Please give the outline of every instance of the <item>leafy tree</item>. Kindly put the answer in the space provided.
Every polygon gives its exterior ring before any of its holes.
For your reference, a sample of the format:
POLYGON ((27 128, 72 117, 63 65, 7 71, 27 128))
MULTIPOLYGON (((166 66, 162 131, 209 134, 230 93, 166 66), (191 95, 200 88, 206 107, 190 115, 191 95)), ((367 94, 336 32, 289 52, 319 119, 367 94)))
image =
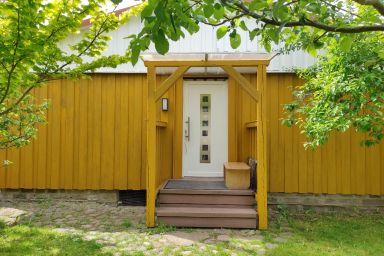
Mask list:
POLYGON ((285 107, 289 114, 285 124, 298 124, 308 136, 307 146, 317 146, 326 142, 330 131, 334 129, 344 131, 353 125, 359 132, 368 132, 368 138, 364 143, 369 146, 382 140, 384 131, 383 104, 383 70, 384 46, 383 42, 384 20, 384 2, 380 0, 231 0, 170 0, 162 1, 148 0, 140 16, 144 25, 140 33, 131 36, 130 47, 132 51, 132 63, 137 62, 140 51, 146 50, 153 42, 158 53, 165 54, 169 49, 169 40, 176 41, 185 36, 185 33, 194 34, 199 30, 199 23, 217 27, 217 39, 229 35, 232 48, 238 48, 242 39, 238 31, 243 30, 247 32, 251 40, 256 40, 269 52, 274 45, 280 44, 282 53, 303 49, 315 56, 320 49, 326 49, 326 53, 314 67, 300 72, 301 76, 308 81, 294 93, 300 98, 285 107))
POLYGON ((138 10, 118 16, 105 10, 103 1, 88 0, 87 3, 80 0, 61 1, 57 0, 48 1, 38 0, 9 0, 0 2, 0 148, 20 147, 29 143, 30 139, 36 135, 36 124, 45 122, 45 112, 48 106, 48 102, 37 103, 31 93, 33 89, 42 86, 52 79, 74 79, 86 77, 86 73, 101 67, 113 67, 130 59, 129 53, 125 56, 112 55, 108 56, 101 56, 110 39, 107 33, 115 29, 123 23, 127 22, 129 15, 138 10), (78 41, 65 43, 65 39, 75 33, 79 33, 83 22, 87 17, 91 22, 78 41))
POLYGON ((334 42, 330 44, 325 55, 321 57, 317 63, 308 69, 299 71, 299 75, 305 79, 306 83, 294 91, 295 101, 285 105, 288 116, 284 122, 289 126, 295 124, 299 125, 307 135, 308 141, 304 146, 313 147, 323 144, 327 141, 329 133, 333 130, 344 132, 353 126, 358 132, 367 133, 367 138, 362 142, 368 146, 373 145, 381 141, 384 135, 384 50, 384 35, 378 33, 368 36, 362 35, 356 36, 355 41, 347 51, 340 47, 334 42))

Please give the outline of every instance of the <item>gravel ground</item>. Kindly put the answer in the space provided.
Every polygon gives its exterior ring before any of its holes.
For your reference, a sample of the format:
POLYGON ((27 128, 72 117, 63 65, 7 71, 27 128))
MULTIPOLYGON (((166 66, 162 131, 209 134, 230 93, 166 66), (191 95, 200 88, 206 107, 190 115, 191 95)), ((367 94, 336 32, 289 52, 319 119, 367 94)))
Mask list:
POLYGON ((262 255, 275 248, 289 239, 292 235, 288 227, 283 227, 282 232, 276 235, 255 230, 220 229, 178 229, 169 226, 161 225, 153 229, 145 228, 145 207, 137 207, 119 206, 89 202, 55 202, 47 200, 36 201, 0 202, 0 219, 9 225, 24 224, 42 227, 50 228, 58 232, 81 235, 85 240, 94 240, 103 246, 103 250, 114 255, 233 255, 262 255))

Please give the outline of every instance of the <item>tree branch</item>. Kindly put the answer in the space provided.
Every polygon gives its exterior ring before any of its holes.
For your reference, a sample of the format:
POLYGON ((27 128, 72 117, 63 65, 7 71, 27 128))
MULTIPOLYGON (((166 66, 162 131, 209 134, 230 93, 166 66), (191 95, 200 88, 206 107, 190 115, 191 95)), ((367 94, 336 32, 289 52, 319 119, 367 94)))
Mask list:
POLYGON ((384 2, 381 0, 353 0, 353 1, 362 5, 366 5, 371 6, 377 10, 383 17, 384 15, 384 2))
POLYGON ((355 26, 353 27, 337 27, 329 25, 322 23, 315 22, 305 18, 305 19, 299 21, 295 21, 285 22, 267 18, 255 12, 250 11, 243 3, 239 2, 236 5, 240 8, 243 14, 250 16, 257 20, 265 23, 270 25, 288 27, 302 27, 306 26, 318 28, 329 32, 348 33, 352 34, 353 33, 369 32, 378 31, 384 31, 384 24, 382 25, 355 26))

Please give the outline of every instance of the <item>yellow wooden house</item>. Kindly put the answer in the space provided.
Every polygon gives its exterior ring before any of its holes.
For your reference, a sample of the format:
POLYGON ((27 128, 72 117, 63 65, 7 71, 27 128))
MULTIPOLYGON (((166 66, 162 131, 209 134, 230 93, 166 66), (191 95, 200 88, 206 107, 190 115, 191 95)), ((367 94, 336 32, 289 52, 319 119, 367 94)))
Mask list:
MULTIPOLYGON (((332 134, 328 144, 316 150, 305 150, 303 146, 305 139, 297 127, 290 128, 280 125, 284 115, 283 104, 292 100, 291 90, 303 82, 287 68, 294 66, 307 66, 315 61, 303 53, 296 53, 286 56, 276 56, 262 52, 257 46, 248 41, 236 52, 230 48, 227 41, 216 41, 214 28, 204 27, 196 36, 171 45, 171 53, 164 56, 148 53, 142 54, 142 60, 137 66, 123 65, 115 69, 101 70, 91 75, 91 79, 78 81, 55 81, 34 92, 37 99, 51 99, 51 105, 47 113, 48 123, 39 127, 38 138, 25 148, 0 151, 1 158, 11 160, 14 164, 0 169, 0 189, 77 190, 108 190, 113 191, 146 190, 147 224, 150 228, 162 221, 176 226, 257 228, 266 229, 268 224, 268 193, 367 195, 384 195, 384 144, 369 148, 361 147, 360 142, 365 136, 352 131, 332 134), (248 167, 249 159, 257 160, 255 176, 248 167), (245 188, 228 187, 230 182, 235 183, 250 182, 245 188), (243 176, 246 171, 256 184, 251 188, 252 180, 243 176)), ((110 48, 111 53, 122 51, 121 38, 137 30, 140 20, 134 20, 114 33, 110 48)))

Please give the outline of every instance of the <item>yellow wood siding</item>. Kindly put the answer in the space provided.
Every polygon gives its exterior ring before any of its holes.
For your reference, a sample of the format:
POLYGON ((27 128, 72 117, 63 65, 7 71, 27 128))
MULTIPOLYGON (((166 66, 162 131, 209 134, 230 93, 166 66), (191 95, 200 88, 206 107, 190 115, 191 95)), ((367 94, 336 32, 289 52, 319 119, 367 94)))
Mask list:
MULTIPOLYGON (((26 148, 0 151, 0 159, 10 159, 14 163, 6 168, 0 167, 0 188, 75 189, 145 189, 146 181, 146 113, 147 99, 146 74, 98 74, 92 76, 93 80, 69 81, 56 81, 34 92, 39 101, 46 98, 51 99, 51 105, 48 111, 48 124, 39 126, 38 139, 26 148)), ((267 74, 267 98, 269 167, 268 178, 269 192, 280 192, 360 194, 384 195, 384 142, 379 146, 368 148, 360 147, 359 142, 364 136, 351 131, 343 134, 333 133, 329 144, 315 151, 306 150, 302 147, 305 137, 295 128, 288 128, 281 125, 283 114, 282 105, 292 99, 290 92, 293 85, 302 83, 294 74, 267 74)), ((159 102, 157 108, 157 118, 167 124, 157 128, 157 160, 159 173, 156 182, 158 186, 167 178, 181 178, 182 135, 182 80, 179 79, 166 94, 169 100, 169 112, 161 112, 159 102)), ((255 136, 257 128, 253 127, 257 118, 256 102, 234 80, 228 79, 229 99, 229 161, 245 161, 250 156, 256 156, 255 136)), ((256 87, 256 75, 245 75, 252 85, 256 87)), ((158 85, 168 77, 159 76, 158 85)))
POLYGON ((14 163, 6 168, 2 167, 0 171, 0 188, 72 189, 145 189, 145 174, 143 165, 146 161, 142 158, 143 154, 145 131, 145 118, 143 112, 143 104, 146 76, 142 74, 121 75, 117 74, 99 74, 92 76, 93 80, 69 81, 56 81, 34 92, 38 99, 51 98, 51 105, 47 113, 48 124, 39 126, 38 139, 26 147, 18 150, 11 150, 1 152, 1 158, 10 160, 14 163))
MULTIPOLYGON (((352 131, 344 133, 333 133, 328 144, 315 151, 303 149, 305 138, 299 131, 298 127, 290 128, 281 125, 281 120, 284 116, 283 104, 292 100, 292 87, 303 83, 294 74, 267 74, 267 97, 268 131, 269 169, 268 176, 269 192, 278 192, 320 193, 337 194, 368 194, 377 195, 384 194, 384 142, 377 146, 370 148, 360 146, 360 142, 365 136, 352 131)), ((241 90, 239 85, 230 78, 229 88, 229 161, 246 161, 249 156, 256 157, 256 147, 253 143, 256 129, 247 127, 247 123, 257 120, 256 111, 256 103, 248 94, 241 90)), ((247 79, 255 86, 256 75, 246 75, 247 79)))

